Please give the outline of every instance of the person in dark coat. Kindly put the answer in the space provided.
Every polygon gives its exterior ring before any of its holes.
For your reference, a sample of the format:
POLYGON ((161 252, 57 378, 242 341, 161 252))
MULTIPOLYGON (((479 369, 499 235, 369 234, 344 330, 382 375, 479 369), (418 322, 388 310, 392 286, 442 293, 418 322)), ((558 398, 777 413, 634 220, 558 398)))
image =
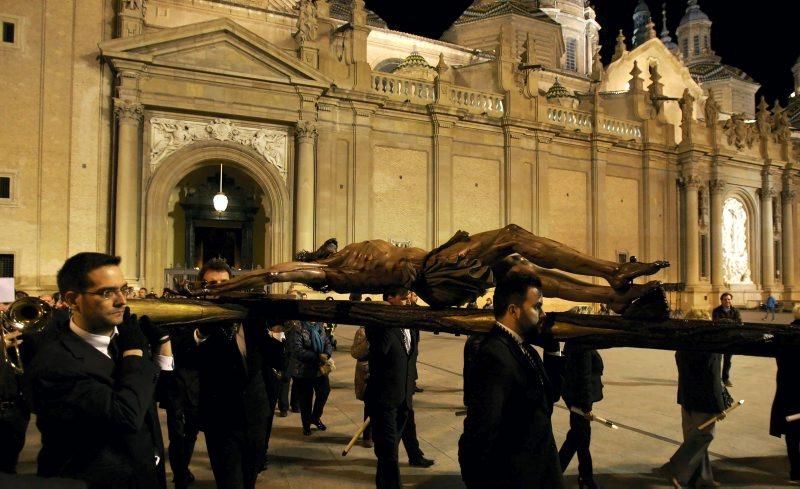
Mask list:
POLYGON ((192 328, 173 328, 170 333, 175 359, 175 370, 162 376, 158 388, 158 398, 161 407, 166 410, 169 445, 168 453, 175 489, 186 489, 195 479, 189 467, 200 428, 199 397, 200 383, 192 328))
MULTIPOLYGON (((269 335, 265 320, 256 316, 248 316, 243 323, 219 322, 200 326, 194 331, 200 378, 200 416, 205 435, 208 452, 217 487, 221 489, 254 489, 259 468, 263 462, 268 421, 268 395, 262 371, 266 352, 266 342, 269 335)), ((203 280, 213 283, 229 280, 231 275, 230 267, 223 260, 213 259, 206 264, 198 275, 203 280)))
POLYGON ((661 469, 673 484, 681 486, 691 485, 701 487, 713 487, 717 485, 714 479, 707 449, 714 438, 715 422, 702 430, 696 428, 710 418, 721 413, 730 406, 732 400, 721 380, 720 369, 722 355, 715 353, 684 351, 678 351, 675 356, 678 369, 678 403, 681 407, 682 426, 684 441, 665 465, 661 469))
POLYGON ((171 345, 167 333, 143 318, 139 321, 125 310, 127 287, 119 264, 120 258, 98 253, 80 253, 67 260, 57 276, 59 288, 73 312, 69 324, 57 326, 63 333, 44 344, 33 359, 28 376, 30 397, 41 436, 41 450, 38 457, 38 475, 46 477, 65 477, 85 481, 90 488, 165 488, 164 456, 154 397, 160 369, 172 369, 171 345), (158 352, 151 358, 151 350, 158 352))
MULTIPOLYGON (((777 437, 784 435, 790 467, 790 479, 794 481, 800 481, 800 420, 789 422, 786 417, 800 413, 800 389, 798 389, 798 381, 800 381, 800 356, 792 353, 779 355, 775 358, 777 363, 776 390, 771 412, 770 434, 777 437)), ((791 326, 800 327, 800 311, 795 311, 795 320, 791 326)))
POLYGON ((326 333, 322 324, 317 322, 300 321, 300 327, 292 336, 292 355, 295 369, 292 375, 296 387, 301 417, 302 431, 305 436, 311 435, 311 424, 315 425, 320 431, 324 431, 328 428, 321 419, 327 399, 330 393, 329 371, 323 371, 331 357, 333 350, 330 338, 326 333))
POLYGON ((285 347, 283 337, 283 325, 275 325, 270 328, 270 333, 266 340, 264 354, 264 360, 263 373, 268 395, 266 435, 264 455, 260 465, 260 470, 266 470, 269 463, 268 451, 275 411, 282 393, 283 381, 285 366, 285 347))
MULTIPOLYGON (((566 359, 563 380, 562 396, 568 408, 576 408, 587 414, 591 413, 593 404, 603 399, 603 386, 601 378, 603 373, 603 361, 597 350, 577 348, 572 342, 567 342, 564 349, 564 355, 566 359)), ((591 422, 587 417, 570 411, 570 429, 559 451, 559 456, 562 472, 566 469, 576 452, 578 456, 579 482, 579 489, 596 489, 600 487, 593 481, 593 467, 590 449, 591 431, 591 422)))
POLYGON ((467 410, 463 433, 459 441, 459 460, 462 478, 468 488, 542 488, 555 489, 563 487, 562 473, 552 430, 551 417, 554 402, 559 399, 563 362, 557 342, 542 337, 543 321, 541 281, 529 271, 513 267, 497 284, 494 295, 496 325, 487 335, 472 335, 464 347, 464 400, 467 410), (534 341, 546 344, 544 362, 530 343, 534 341))
MULTIPOLYGON (((716 321, 721 320, 730 320, 738 323, 742 323, 740 311, 732 305, 732 294, 725 292, 720 295, 720 305, 712 311, 712 320, 716 321)), ((723 356, 723 365, 721 374, 724 385, 728 387, 734 386, 730 380, 730 374, 732 363, 732 354, 726 352, 723 356)))
MULTIPOLYGON (((4 440, 0 444, 0 473, 15 474, 20 452, 24 446, 27 427, 30 419, 30 412, 23 396, 21 382, 21 375, 13 369, 11 365, 7 362, 0 360, 0 439, 4 440)), ((17 331, 5 334, 5 345, 0 345, 0 348, 6 348, 6 353, 16 362, 14 345, 21 349, 22 338, 19 338, 22 332, 17 331)))
MULTIPOLYGON (((380 489, 399 489, 401 485, 398 450, 402 435, 411 409, 414 386, 417 350, 411 330, 406 329, 367 327, 366 334, 369 347, 368 365, 370 375, 366 392, 366 403, 371 421, 374 450, 377 458, 376 487, 380 489)), ((385 293, 386 300, 390 303, 404 303, 409 291, 404 288, 394 288, 385 293)))

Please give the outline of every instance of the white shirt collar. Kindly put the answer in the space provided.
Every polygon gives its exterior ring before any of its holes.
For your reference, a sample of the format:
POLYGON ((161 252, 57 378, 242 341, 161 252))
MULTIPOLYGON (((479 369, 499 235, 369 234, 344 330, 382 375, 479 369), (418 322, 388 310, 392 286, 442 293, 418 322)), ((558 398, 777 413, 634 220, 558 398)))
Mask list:
POLYGON ((111 358, 108 352, 108 349, 111 341, 118 333, 116 325, 111 336, 94 334, 79 328, 72 318, 70 321, 70 330, 85 341, 91 346, 107 357, 111 358))
POLYGON ((518 344, 522 345, 524 342, 522 337, 514 331, 510 329, 498 321, 495 321, 497 325, 512 336, 518 344))

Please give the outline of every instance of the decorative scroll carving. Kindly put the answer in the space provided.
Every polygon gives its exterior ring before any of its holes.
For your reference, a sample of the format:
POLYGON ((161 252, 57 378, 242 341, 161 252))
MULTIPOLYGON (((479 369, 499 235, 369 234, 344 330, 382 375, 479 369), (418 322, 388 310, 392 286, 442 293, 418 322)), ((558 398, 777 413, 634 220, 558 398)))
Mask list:
POLYGON ((207 140, 230 141, 253 149, 278 170, 282 177, 286 181, 287 133, 283 131, 261 127, 242 127, 235 124, 230 120, 217 118, 209 122, 185 121, 162 118, 150 119, 151 130, 150 159, 151 168, 155 169, 162 160, 179 149, 195 142, 207 140))
POLYGON ((723 129, 727 137, 728 144, 734 146, 741 151, 745 146, 751 148, 756 138, 756 135, 752 125, 744 122, 745 118, 744 114, 731 114, 731 118, 727 120, 723 126, 723 129))
POLYGON ((752 283, 749 259, 747 213, 744 205, 738 198, 728 198, 723 205, 722 228, 723 261, 724 281, 729 284, 748 284, 752 283))
POLYGON ((140 103, 131 100, 116 98, 114 98, 114 113, 116 118, 121 121, 134 121, 138 123, 142 121, 144 110, 144 106, 140 103))

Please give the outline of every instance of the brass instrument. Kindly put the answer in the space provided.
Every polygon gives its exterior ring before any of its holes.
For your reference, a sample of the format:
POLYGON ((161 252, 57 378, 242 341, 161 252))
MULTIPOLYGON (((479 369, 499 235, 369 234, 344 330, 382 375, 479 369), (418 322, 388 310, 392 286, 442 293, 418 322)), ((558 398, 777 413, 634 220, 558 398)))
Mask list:
POLYGON ((50 305, 36 297, 24 297, 10 304, 5 312, 0 313, 0 340, 2 340, 2 361, 7 364, 18 374, 24 373, 23 360, 18 346, 15 341, 14 348, 16 361, 12 360, 5 346, 5 335, 18 331, 29 333, 35 333, 41 331, 48 323, 52 314, 52 309, 50 305))

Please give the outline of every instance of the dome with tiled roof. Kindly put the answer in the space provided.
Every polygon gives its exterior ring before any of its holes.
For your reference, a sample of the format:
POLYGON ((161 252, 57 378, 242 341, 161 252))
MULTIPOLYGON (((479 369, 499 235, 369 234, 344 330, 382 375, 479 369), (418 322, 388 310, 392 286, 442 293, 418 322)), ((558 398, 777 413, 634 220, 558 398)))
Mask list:
POLYGON ((452 25, 460 25, 500 16, 512 14, 532 18, 552 23, 556 23, 547 14, 535 6, 534 2, 522 0, 475 0, 452 25))
POLYGON ((728 79, 735 79, 755 83, 754 79, 741 69, 721 63, 707 62, 694 64, 689 67, 690 75, 699 83, 715 80, 728 79))
POLYGON ((392 70, 392 73, 413 78, 432 80, 436 77, 436 69, 432 66, 414 49, 411 54, 404 59, 402 63, 392 70))
POLYGON ((545 96, 549 100, 561 98, 574 98, 574 95, 558 81, 558 78, 556 78, 553 84, 547 91, 545 96))
POLYGON ((686 12, 681 20, 679 25, 683 25, 687 23, 692 22, 699 21, 710 22, 709 18, 700 8, 698 4, 698 0, 688 0, 688 6, 686 12))

